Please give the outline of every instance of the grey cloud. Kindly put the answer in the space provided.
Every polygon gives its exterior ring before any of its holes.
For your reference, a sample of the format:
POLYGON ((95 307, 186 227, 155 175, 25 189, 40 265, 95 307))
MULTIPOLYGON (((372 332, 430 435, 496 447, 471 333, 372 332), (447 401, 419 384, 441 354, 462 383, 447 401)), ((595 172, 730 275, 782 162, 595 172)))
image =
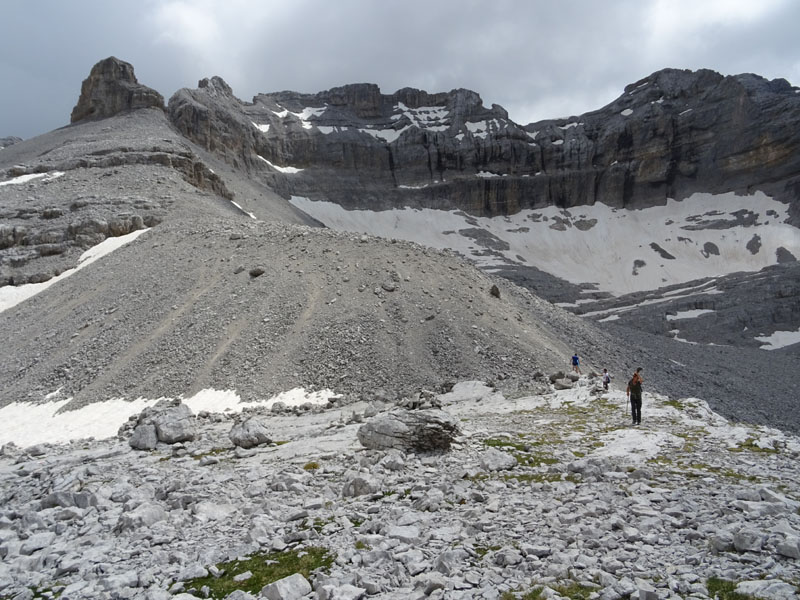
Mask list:
POLYGON ((800 2, 778 3, 760 19, 676 30, 669 44, 653 44, 651 9, 656 0, 609 0, 605 2, 524 0, 416 0, 377 2, 366 0, 296 0, 291 3, 195 0, 186 19, 210 11, 204 23, 214 29, 207 39, 188 22, 182 30, 174 15, 180 3, 163 0, 129 3, 75 0, 71 2, 6 0, 0 30, 0 80, 5 90, 0 115, 0 135, 33 136, 67 124, 82 82, 95 62, 112 54, 134 65, 138 79, 168 97, 181 87, 194 87, 202 77, 221 75, 241 98, 248 101, 257 93, 289 89, 311 93, 347 83, 373 82, 388 94, 406 85, 439 92, 465 86, 481 94, 486 104, 499 103, 519 122, 574 115, 602 107, 621 93, 624 86, 663 67, 711 68, 726 74, 752 72, 800 83, 800 53, 793 28, 800 20, 800 2), (163 32, 174 25, 171 36, 163 32))

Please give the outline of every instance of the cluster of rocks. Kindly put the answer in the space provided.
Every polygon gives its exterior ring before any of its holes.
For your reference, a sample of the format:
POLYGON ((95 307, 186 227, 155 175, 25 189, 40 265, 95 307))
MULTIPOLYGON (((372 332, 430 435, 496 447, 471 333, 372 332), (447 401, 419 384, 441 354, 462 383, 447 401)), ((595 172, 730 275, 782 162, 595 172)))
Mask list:
POLYGON ((646 393, 643 427, 627 427, 622 392, 602 393, 596 380, 583 377, 569 390, 509 399, 488 387, 465 383, 436 398, 443 408, 413 411, 378 402, 304 412, 254 410, 249 415, 189 414, 178 402, 165 402, 132 418, 115 439, 19 448, 7 443, 0 454, 0 556, 0 596, 17 598, 108 599, 138 598, 153 600, 206 598, 210 591, 192 583, 207 575, 239 582, 240 590, 225 596, 230 600, 258 599, 483 598, 518 597, 538 586, 554 599, 577 587, 594 600, 708 598, 711 577, 734 581, 738 592, 772 600, 796 598, 800 566, 800 482, 796 470, 800 440, 774 430, 728 423, 697 400, 673 400, 646 393), (323 547, 336 557, 330 568, 293 576, 254 590, 247 585, 251 573, 236 571, 235 558, 278 552, 301 552, 323 547), (408 425, 411 417, 416 424, 459 424, 438 429, 449 449, 416 452, 407 438, 383 435, 408 425), (157 441, 154 447, 140 444, 140 428, 153 426, 157 441))

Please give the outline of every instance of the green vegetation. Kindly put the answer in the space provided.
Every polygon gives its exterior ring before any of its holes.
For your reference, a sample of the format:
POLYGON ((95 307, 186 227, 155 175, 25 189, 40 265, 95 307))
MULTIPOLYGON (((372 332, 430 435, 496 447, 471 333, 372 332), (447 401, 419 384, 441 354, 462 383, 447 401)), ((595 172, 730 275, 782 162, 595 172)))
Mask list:
POLYGON ((556 482, 562 480, 562 473, 512 473, 510 474, 505 474, 501 477, 505 480, 509 480, 514 479, 522 483, 535 483, 556 482))
POLYGON ((709 595, 709 597, 718 599, 719 600, 751 600, 753 597, 749 595, 741 594, 734 591, 736 587, 737 583, 732 581, 711 577, 706 583, 709 595))
MULTIPOLYGON (((28 589, 33 593, 32 600, 53 600, 61 597, 64 587, 63 585, 58 585, 54 587, 42 587, 37 589, 32 587, 28 589)), ((15 594, 14 596, 5 596, 7 595, 0 596, 0 600, 13 600, 14 598, 23 597, 19 594, 15 594)))
POLYGON ((480 558, 482 558, 490 551, 496 551, 500 550, 503 546, 475 546, 473 549, 480 558))
MULTIPOLYGON (((556 592, 559 596, 573 600, 588 600, 591 594, 595 593, 599 587, 579 584, 578 582, 572 581, 568 583, 559 585, 550 585, 549 588, 556 592)), ((500 596, 500 600, 539 600, 542 596, 544 590, 543 586, 536 586, 525 592, 506 592, 500 596)))
POLYGON ((756 445, 754 438, 748 438, 747 440, 733 448, 728 448, 729 451, 734 452, 739 452, 748 451, 756 453, 761 453, 776 454, 779 452, 777 448, 763 448, 756 445))
POLYGON ((588 600, 591 594, 597 590, 598 587, 582 585, 577 582, 570 582, 570 583, 562 585, 553 586, 552 589, 557 592, 560 596, 574 600, 588 600))
POLYGON ((335 522, 335 518, 332 516, 325 519, 319 517, 315 517, 312 521, 306 520, 307 528, 313 529, 319 534, 325 526, 331 523, 335 522))
POLYGON ((195 454, 197 455, 192 455, 193 460, 199 460, 205 457, 210 456, 215 456, 229 452, 231 450, 228 448, 213 448, 207 452, 195 454))
POLYGON ((500 600, 538 600, 541 596, 543 589, 542 587, 536 587, 526 593, 518 592, 507 591, 500 595, 500 600))
POLYGON ((279 553, 259 553, 243 560, 233 560, 216 566, 224 572, 218 579, 211 575, 185 581, 186 590, 200 590, 204 585, 210 589, 210 598, 221 599, 236 590, 240 590, 257 595, 264 586, 298 572, 308 579, 312 572, 321 569, 327 573, 336 557, 325 548, 317 547, 311 547, 279 553), (252 577, 240 582, 234 581, 234 577, 248 571, 252 573, 252 577))
POLYGON ((537 453, 531 452, 531 447, 539 444, 533 444, 526 442, 516 442, 506 439, 489 438, 483 441, 486 446, 497 448, 510 448, 514 450, 510 453, 516 458, 518 465, 529 467, 538 467, 544 464, 556 464, 558 460, 543 453, 537 453))
POLYGON ((486 446, 498 448, 499 447, 509 447, 521 452, 526 451, 530 444, 524 443, 517 443, 504 439, 500 439, 490 438, 483 441, 486 446))
POLYGON ((354 545, 355 549, 360 550, 369 550, 370 546, 361 540, 357 540, 354 545))
POLYGON ((673 407, 682 412, 686 410, 686 405, 682 403, 678 400, 671 399, 663 402, 662 404, 665 406, 669 406, 673 407))
POLYGON ((320 464, 314 461, 312 461, 307 463, 303 466, 303 470, 310 471, 314 471, 320 468, 320 464))

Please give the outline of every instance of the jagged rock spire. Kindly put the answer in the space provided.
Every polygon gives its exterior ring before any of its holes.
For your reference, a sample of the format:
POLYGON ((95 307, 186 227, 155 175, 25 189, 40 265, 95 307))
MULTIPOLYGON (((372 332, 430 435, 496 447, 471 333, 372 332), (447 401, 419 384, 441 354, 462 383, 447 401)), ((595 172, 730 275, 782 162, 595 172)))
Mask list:
POLYGON ((109 117, 123 111, 141 108, 156 107, 164 111, 164 99, 157 91, 138 83, 131 64, 113 57, 109 57, 95 64, 88 77, 83 81, 79 99, 71 114, 71 124, 86 119, 100 119, 109 117))

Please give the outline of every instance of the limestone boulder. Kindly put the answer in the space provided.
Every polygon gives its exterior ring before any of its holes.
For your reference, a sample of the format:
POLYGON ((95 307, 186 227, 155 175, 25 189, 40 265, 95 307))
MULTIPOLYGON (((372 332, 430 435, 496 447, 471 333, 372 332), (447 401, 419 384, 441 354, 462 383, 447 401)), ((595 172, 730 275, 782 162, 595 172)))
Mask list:
POLYGON ((360 442, 365 448, 382 450, 393 449, 419 452, 448 450, 459 430, 456 420, 443 410, 431 409, 429 410, 397 410, 373 418, 360 427, 357 434, 360 442))

